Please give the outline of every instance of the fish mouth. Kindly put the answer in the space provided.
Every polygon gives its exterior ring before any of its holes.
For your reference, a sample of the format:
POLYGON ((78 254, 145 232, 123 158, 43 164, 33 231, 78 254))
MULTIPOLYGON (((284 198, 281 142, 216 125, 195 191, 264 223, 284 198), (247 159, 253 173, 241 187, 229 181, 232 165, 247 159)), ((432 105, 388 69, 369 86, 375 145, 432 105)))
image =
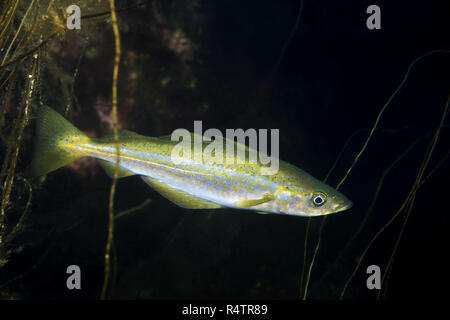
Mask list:
POLYGON ((349 209, 353 206, 353 202, 349 201, 347 202, 346 202, 337 206, 333 211, 333 213, 341 212, 349 209))

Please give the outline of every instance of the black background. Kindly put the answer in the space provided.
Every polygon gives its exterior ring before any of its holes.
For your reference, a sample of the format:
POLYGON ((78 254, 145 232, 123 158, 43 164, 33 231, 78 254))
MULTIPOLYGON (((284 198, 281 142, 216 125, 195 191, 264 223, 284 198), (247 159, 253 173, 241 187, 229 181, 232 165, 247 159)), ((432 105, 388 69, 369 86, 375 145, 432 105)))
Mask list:
MULTIPOLYGON (((449 18, 443 1, 305 1, 297 30, 286 44, 298 16, 300 2, 291 0, 263 1, 204 1, 199 2, 197 14, 201 16, 203 32, 196 40, 200 48, 192 61, 186 63, 201 80, 197 93, 188 99, 182 92, 169 95, 173 106, 168 117, 143 108, 132 130, 150 136, 166 135, 179 126, 192 130, 194 120, 203 120, 203 128, 280 128, 280 158, 323 179, 348 137, 361 128, 371 128, 380 110, 402 81, 411 62, 428 51, 449 48, 449 18), (381 9, 381 30, 368 30, 366 7, 376 3, 381 9), (200 113, 194 107, 208 101, 209 111, 200 113)), ((136 177, 120 180, 117 191, 117 210, 125 210, 150 196, 152 204, 116 223, 117 279, 113 299, 298 299, 306 218, 274 215, 264 216, 244 211, 228 210, 199 214, 177 207, 151 190, 136 177)), ((355 203, 351 210, 331 216, 327 219, 308 294, 308 299, 337 299, 357 260, 370 240, 398 209, 412 186, 432 135, 439 124, 450 90, 450 53, 434 53, 414 65, 405 84, 387 108, 367 149, 340 190, 355 203), (387 177, 375 207, 362 232, 346 245, 355 233, 371 201, 383 171, 413 143, 426 134, 430 134, 399 162, 387 177)), ((87 179, 65 168, 48 175, 46 182, 33 197, 32 222, 20 240, 34 242, 15 255, 0 274, 0 283, 10 283, 4 289, 25 299, 56 298, 98 298, 103 278, 103 253, 106 236, 107 210, 110 180, 103 172, 87 179), (67 291, 65 268, 71 264, 80 265, 82 272, 82 291, 67 291)), ((396 255, 385 298, 389 300, 415 299, 445 299, 448 285, 449 204, 448 200, 450 168, 448 158, 420 189, 396 255)), ((365 268, 374 263, 384 270, 405 217, 404 213, 374 242, 343 299, 375 299, 376 293, 367 290, 365 268)), ((132 50, 145 54, 148 43, 157 41, 139 28, 152 15, 149 5, 118 15, 132 28, 123 34, 123 51, 132 50)), ((367 129, 352 139, 328 182, 335 187, 360 150, 368 134, 367 129)), ((100 88, 110 89, 109 73, 98 81, 99 73, 87 61, 80 64, 80 77, 75 90, 86 110, 89 92, 82 83, 82 78, 93 78, 100 88)), ((448 151, 450 138, 447 120, 427 171, 435 167, 448 151)), ((315 218, 312 223, 307 257, 311 258, 321 219, 315 218)), ((187 30, 190 23, 181 9, 173 9, 174 20, 187 30)), ((90 125, 80 113, 73 121, 84 130, 90 125)), ((113 48, 112 34, 108 28, 105 47, 113 48)), ((110 49, 103 68, 112 69, 110 49)), ((137 65, 154 78, 154 70, 145 65, 137 65)), ((156 81, 149 81, 145 86, 156 86, 156 81)))

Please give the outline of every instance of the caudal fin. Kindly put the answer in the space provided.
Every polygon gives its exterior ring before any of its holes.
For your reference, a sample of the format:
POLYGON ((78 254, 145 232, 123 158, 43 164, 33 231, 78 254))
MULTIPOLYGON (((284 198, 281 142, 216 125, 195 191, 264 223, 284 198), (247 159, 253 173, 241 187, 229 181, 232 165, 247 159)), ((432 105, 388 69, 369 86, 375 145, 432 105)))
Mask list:
POLYGON ((41 106, 38 113, 36 128, 36 134, 33 159, 32 162, 32 173, 35 175, 44 175, 76 160, 84 156, 74 152, 68 146, 72 141, 87 138, 85 134, 80 131, 62 116, 51 108, 45 106, 41 106))

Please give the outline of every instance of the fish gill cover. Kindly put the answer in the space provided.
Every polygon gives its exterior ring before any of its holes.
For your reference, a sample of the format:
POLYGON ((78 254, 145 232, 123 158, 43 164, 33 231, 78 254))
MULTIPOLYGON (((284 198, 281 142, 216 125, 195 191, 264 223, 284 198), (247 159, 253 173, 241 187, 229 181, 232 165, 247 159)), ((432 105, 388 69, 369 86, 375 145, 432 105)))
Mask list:
POLYGON ((145 299, 215 298, 290 299, 403 299, 413 297, 442 298, 439 290, 448 285, 447 270, 439 260, 448 250, 449 204, 447 200, 449 174, 448 153, 449 62, 448 23, 441 3, 416 1, 403 5, 382 2, 382 29, 372 30, 366 26, 368 3, 354 5, 330 1, 188 1, 184 0, 114 1, 5 0, 0 9, 0 184, 1 204, 0 227, 0 299, 108 298, 145 299), (348 196, 355 203, 351 210, 330 216, 309 218, 283 215, 262 215, 242 210, 223 209, 201 213, 176 207, 135 177, 111 180, 93 158, 83 158, 40 178, 30 174, 35 142, 35 119, 44 105, 53 108, 90 137, 99 138, 124 128, 152 138, 167 135, 177 128, 192 130, 194 120, 202 120, 205 128, 280 128, 280 157, 314 175, 348 196), (66 268, 75 265, 81 269, 83 290, 68 290, 66 268), (381 290, 368 290, 367 282, 372 265, 381 269, 381 290), (68 28, 72 5, 77 5, 81 12, 80 28, 68 28))

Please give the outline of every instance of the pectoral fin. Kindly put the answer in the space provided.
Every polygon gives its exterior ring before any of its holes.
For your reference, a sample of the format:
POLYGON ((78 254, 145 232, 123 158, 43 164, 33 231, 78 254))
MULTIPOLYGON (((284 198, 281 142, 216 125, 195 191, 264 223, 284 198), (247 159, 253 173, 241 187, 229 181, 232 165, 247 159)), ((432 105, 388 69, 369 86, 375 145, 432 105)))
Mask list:
POLYGON ((149 185, 157 191, 163 196, 178 205, 184 208, 193 209, 212 209, 223 208, 223 206, 207 200, 193 196, 185 192, 168 186, 156 180, 142 175, 142 179, 149 185))
MULTIPOLYGON (((108 176, 113 177, 114 175, 115 165, 116 164, 105 160, 99 159, 97 159, 98 163, 103 167, 108 176)), ((134 175, 136 174, 132 172, 119 166, 118 178, 126 177, 129 176, 134 175)))
POLYGON ((273 200, 276 198, 271 194, 270 193, 263 195, 264 196, 260 199, 248 200, 242 200, 235 203, 235 206, 243 208, 246 208, 256 206, 273 200))

